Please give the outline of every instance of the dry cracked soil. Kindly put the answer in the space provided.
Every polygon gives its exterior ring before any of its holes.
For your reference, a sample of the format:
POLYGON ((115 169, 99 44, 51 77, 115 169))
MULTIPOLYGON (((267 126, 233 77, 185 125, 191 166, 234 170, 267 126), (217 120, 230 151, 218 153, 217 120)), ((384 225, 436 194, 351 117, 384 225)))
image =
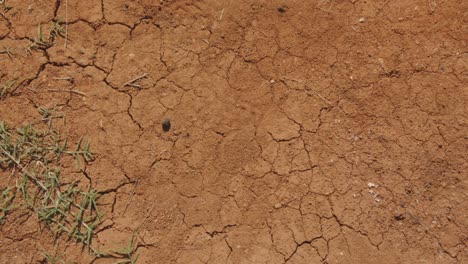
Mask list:
MULTIPOLYGON (((86 134, 97 158, 85 168, 93 187, 104 192, 98 204, 106 214, 93 239, 93 245, 106 249, 125 243, 134 230, 138 230, 136 241, 137 263, 240 263, 468 263, 468 204, 467 200, 468 146, 468 0, 142 0, 56 0, 5 0, 0 5, 0 84, 17 79, 16 85, 0 100, 0 118, 15 127, 38 119, 38 107, 57 108, 66 116, 66 122, 54 121, 60 130, 74 141, 86 134), (58 20, 65 31, 48 45, 32 49, 30 44, 38 34, 38 26, 49 28, 58 20), (171 123, 170 131, 163 131, 162 123, 166 117, 171 123)), ((41 252, 55 252, 71 263, 115 263, 114 259, 94 257, 81 250, 81 246, 54 236, 30 217, 13 214, 0 229, 0 263, 45 263, 41 252)))

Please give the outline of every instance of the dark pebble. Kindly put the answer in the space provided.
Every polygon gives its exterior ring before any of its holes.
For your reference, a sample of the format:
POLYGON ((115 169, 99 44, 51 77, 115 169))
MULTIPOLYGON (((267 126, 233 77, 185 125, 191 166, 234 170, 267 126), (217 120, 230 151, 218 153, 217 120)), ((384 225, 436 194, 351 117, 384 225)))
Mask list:
POLYGON ((169 131, 171 127, 171 123, 169 119, 167 118, 165 118, 162 122, 162 128, 164 132, 168 132, 169 131))
POLYGON ((281 13, 287 12, 286 11, 285 7, 281 6, 277 8, 277 11, 281 13))
POLYGON ((401 214, 397 214, 399 215, 395 215, 394 218, 396 221, 401 221, 405 219, 405 216, 401 214))

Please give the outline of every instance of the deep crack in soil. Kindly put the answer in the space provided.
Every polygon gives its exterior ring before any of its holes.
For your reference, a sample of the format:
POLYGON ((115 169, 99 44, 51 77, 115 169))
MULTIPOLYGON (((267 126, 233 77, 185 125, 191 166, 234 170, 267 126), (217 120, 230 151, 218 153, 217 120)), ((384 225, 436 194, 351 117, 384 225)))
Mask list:
MULTIPOLYGON (((37 120, 37 107, 59 108, 67 122, 55 121, 55 125, 73 140, 87 134, 97 159, 85 169, 93 186, 104 194, 100 204, 107 218, 97 231, 92 245, 108 250, 124 244, 136 229, 138 263, 445 263, 468 263, 468 201, 467 197, 468 171, 468 1, 452 0, 310 0, 239 0, 146 0, 20 1, 6 0, 10 10, 0 8, 0 57, 0 84, 17 79, 17 86, 0 99, 0 119, 14 126, 37 120), (56 38, 53 45, 28 51, 28 45, 38 35, 38 26, 47 29, 57 21, 67 22, 66 36, 56 38), (161 123, 167 117, 171 122, 171 128, 163 131, 161 123)), ((0 263, 37 263, 43 260, 42 252, 55 252, 64 259, 78 263, 113 263, 113 259, 97 258, 81 252, 81 246, 61 240, 57 242, 48 230, 40 228, 32 216, 16 213, 0 229, 0 263)), ((0 171, 0 182, 9 175, 0 171)))

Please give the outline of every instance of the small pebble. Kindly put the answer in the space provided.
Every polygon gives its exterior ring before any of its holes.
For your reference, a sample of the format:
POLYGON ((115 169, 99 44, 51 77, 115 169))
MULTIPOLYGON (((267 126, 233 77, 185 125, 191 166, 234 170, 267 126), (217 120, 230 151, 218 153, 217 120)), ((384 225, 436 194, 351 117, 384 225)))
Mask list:
POLYGON ((162 128, 164 132, 168 132, 169 131, 171 127, 171 123, 169 119, 167 118, 165 118, 162 122, 162 128))
POLYGON ((284 6, 279 6, 277 9, 278 12, 282 13, 286 12, 286 10, 284 6))
POLYGON ((405 219, 405 216, 401 214, 397 214, 399 215, 395 215, 394 218, 396 221, 401 221, 405 219))
POLYGON ((362 16, 359 20, 360 23, 362 23, 366 21, 367 20, 363 17, 362 16))

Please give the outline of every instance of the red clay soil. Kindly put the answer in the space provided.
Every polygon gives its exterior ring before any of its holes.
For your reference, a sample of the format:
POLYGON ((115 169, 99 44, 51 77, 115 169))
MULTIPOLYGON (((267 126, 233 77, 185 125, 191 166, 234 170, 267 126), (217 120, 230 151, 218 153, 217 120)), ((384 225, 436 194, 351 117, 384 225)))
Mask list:
MULTIPOLYGON (((37 107, 59 107, 67 120, 59 129, 72 140, 86 134, 97 159, 86 168, 94 187, 107 193, 99 200, 107 218, 95 234, 93 245, 106 251, 125 243, 136 229, 138 263, 269 263, 468 263, 468 113, 468 1, 460 0, 163 0, 80 0, 6 0, 12 9, 0 15, 0 48, 11 48, 15 56, 0 54, 0 84, 19 77, 20 85, 0 101, 0 117, 13 127, 38 119, 37 107), (37 34, 39 24, 48 29, 57 18, 68 21, 67 36, 57 38, 50 48, 28 52, 26 47, 37 34), (165 117, 171 120, 171 130, 164 133, 161 123, 165 117), (73 89, 80 93, 58 92, 52 89, 73 89)), ((0 229, 0 263, 39 263, 43 258, 41 251, 54 252, 72 263, 113 263, 117 260, 94 258, 72 242, 56 241, 50 231, 40 228, 33 218, 19 215, 17 219, 10 218, 0 229)))

